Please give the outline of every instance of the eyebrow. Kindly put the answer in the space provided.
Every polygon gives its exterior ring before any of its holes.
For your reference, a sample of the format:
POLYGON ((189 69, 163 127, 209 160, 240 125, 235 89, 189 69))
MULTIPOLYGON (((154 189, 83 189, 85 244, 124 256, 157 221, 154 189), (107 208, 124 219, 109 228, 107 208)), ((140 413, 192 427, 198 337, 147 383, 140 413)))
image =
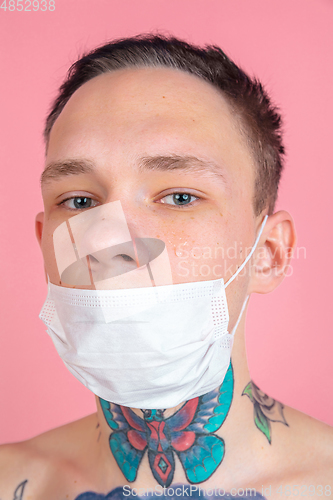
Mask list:
POLYGON ((157 155, 159 156, 152 156, 142 157, 139 161, 139 167, 143 170, 168 171, 179 170, 186 173, 199 173, 207 176, 212 175, 221 178, 225 183, 226 179, 224 173, 224 168, 220 165, 210 160, 198 158, 199 157, 188 155, 169 155, 163 156, 157 155))
MULTIPOLYGON (((156 155, 154 156, 146 156, 139 158, 138 165, 140 170, 162 171, 167 172, 179 170, 185 173, 197 173, 208 176, 212 175, 221 179, 226 182, 225 176, 223 172, 224 170, 222 166, 210 160, 200 158, 190 155, 156 155)), ((71 159, 62 161, 52 162, 47 165, 42 174, 40 180, 42 185, 52 181, 56 181, 68 176, 93 173, 95 169, 94 164, 90 161, 83 159, 71 159)))
POLYGON ((94 170, 94 165, 90 162, 86 160, 76 160, 68 160, 53 162, 47 165, 42 174, 40 179, 41 185, 43 185, 51 181, 55 181, 59 180, 64 177, 68 176, 84 174, 92 173, 94 170))

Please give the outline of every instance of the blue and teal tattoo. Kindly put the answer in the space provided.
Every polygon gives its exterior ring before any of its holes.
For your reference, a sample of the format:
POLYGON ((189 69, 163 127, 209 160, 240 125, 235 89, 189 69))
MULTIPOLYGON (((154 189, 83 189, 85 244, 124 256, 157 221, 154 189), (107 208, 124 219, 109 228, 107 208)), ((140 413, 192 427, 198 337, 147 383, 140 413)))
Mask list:
POLYGON ((109 442, 111 451, 118 465, 128 482, 134 482, 143 457, 147 449, 150 468, 155 479, 162 486, 168 487, 173 479, 175 468, 175 454, 179 458, 188 481, 193 484, 200 483, 207 480, 216 470, 221 463, 225 453, 225 444, 223 439, 213 434, 221 427, 227 416, 231 405, 233 394, 233 372, 231 362, 223 382, 219 388, 199 397, 190 400, 183 404, 180 409, 168 418, 164 417, 164 410, 142 410, 143 418, 135 414, 130 408, 122 406, 99 399, 106 420, 112 431, 109 442))

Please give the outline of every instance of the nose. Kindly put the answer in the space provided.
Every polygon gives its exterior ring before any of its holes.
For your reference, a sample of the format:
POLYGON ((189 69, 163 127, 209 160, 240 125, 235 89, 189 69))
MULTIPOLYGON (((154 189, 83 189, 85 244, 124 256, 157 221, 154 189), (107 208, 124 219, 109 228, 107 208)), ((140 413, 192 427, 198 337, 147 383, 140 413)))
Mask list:
POLYGON ((115 245, 90 253, 87 257, 87 264, 91 273, 91 277, 94 282, 100 281, 126 273, 147 264, 150 258, 150 255, 148 247, 140 242, 139 253, 133 240, 115 245))
POLYGON ((165 245, 162 241, 154 238, 140 238, 140 231, 136 225, 130 225, 130 230, 120 202, 120 200, 99 206, 87 211, 82 212, 57 228, 54 234, 54 240, 58 266, 61 264, 60 274, 62 283, 74 286, 87 286, 92 285, 96 282, 106 280, 148 265, 153 260, 164 251, 165 245))
POLYGON ((66 268, 61 275, 61 281, 65 284, 77 286, 87 286, 91 284, 124 274, 140 267, 146 266, 163 252, 165 245, 161 240, 153 238, 135 238, 134 240, 112 246, 93 252, 78 260, 66 268))

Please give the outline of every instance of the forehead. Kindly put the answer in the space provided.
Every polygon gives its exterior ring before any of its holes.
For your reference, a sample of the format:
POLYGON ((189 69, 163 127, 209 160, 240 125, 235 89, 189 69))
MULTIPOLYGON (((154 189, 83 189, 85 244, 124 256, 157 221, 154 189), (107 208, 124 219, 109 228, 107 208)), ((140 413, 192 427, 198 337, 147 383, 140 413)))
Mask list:
POLYGON ((51 131, 47 157, 49 161, 73 157, 88 157, 97 160, 108 155, 117 156, 118 153, 130 157, 147 154, 191 154, 225 164, 234 171, 247 169, 250 173, 252 160, 244 140, 241 136, 229 105, 221 92, 210 84, 199 78, 179 70, 166 68, 138 68, 119 70, 96 77, 82 85, 72 96, 57 119, 51 131))

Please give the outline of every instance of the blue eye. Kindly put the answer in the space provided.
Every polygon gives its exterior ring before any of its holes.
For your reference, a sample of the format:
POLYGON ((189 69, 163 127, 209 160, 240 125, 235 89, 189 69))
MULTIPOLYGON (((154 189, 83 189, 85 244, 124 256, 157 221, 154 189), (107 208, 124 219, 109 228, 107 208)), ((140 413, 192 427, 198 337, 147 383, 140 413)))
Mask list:
POLYGON ((75 208, 79 209, 82 208, 90 208, 92 204, 92 200, 90 198, 82 197, 77 197, 79 198, 74 198, 73 201, 75 208))
POLYGON ((191 195, 190 195, 186 193, 178 193, 173 195, 173 200, 175 204, 180 205, 185 205, 189 203, 190 203, 191 199, 191 195))
POLYGON ((63 201, 60 205, 63 205, 72 210, 80 210, 90 208, 96 206, 97 202, 92 199, 88 197, 80 196, 76 196, 78 197, 72 197, 67 199, 63 201))
POLYGON ((164 203, 172 205, 181 206, 187 205, 199 198, 195 196, 188 193, 175 193, 166 196, 161 200, 163 204, 164 203))

